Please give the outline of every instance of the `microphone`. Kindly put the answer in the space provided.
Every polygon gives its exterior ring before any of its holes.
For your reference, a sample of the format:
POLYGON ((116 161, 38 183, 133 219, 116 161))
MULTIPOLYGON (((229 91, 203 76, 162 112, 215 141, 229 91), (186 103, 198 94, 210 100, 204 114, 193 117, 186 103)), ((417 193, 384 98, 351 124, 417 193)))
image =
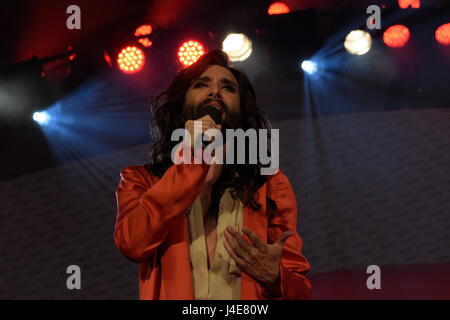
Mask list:
MULTIPOLYGON (((206 115, 209 115, 213 120, 216 124, 222 124, 222 112, 218 109, 212 106, 208 105, 201 109, 201 111, 197 114, 198 118, 200 118, 206 115)), ((204 134, 201 135, 202 139, 202 147, 204 148, 212 142, 211 140, 209 141, 204 141, 203 138, 204 134)))
POLYGON ((208 115, 213 119, 216 124, 221 124, 222 120, 222 112, 218 109, 212 106, 207 106, 203 108, 202 109, 198 114, 198 118, 200 118, 206 115, 208 115))

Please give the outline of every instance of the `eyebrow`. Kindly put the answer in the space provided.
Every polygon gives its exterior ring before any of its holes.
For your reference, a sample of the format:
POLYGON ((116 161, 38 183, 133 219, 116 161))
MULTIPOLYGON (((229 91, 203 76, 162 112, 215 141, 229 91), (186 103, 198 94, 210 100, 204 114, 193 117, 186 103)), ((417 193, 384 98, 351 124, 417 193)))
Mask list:
MULTIPOLYGON (((221 80, 220 78, 220 82, 224 84, 229 84, 236 88, 237 90, 237 85, 233 81, 226 78, 222 78, 221 80)), ((194 81, 194 83, 201 81, 205 82, 209 82, 213 80, 210 77, 206 76, 203 77, 199 78, 194 81)))

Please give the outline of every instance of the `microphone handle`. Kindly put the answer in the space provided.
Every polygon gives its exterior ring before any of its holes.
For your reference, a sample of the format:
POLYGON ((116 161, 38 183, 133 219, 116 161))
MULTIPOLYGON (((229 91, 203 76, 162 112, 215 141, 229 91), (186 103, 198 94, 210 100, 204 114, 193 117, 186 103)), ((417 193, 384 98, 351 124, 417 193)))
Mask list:
POLYGON ((221 124, 221 116, 222 116, 221 112, 217 108, 210 106, 206 106, 198 113, 197 117, 200 118, 206 115, 209 115, 213 120, 216 124, 221 124))

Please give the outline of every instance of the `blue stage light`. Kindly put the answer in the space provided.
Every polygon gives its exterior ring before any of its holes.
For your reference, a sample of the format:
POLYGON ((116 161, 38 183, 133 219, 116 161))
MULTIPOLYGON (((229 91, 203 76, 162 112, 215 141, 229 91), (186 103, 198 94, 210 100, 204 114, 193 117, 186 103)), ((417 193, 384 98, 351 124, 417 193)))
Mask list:
POLYGON ((315 62, 308 60, 306 60, 301 63, 301 67, 305 72, 309 74, 314 74, 316 71, 317 73, 317 65, 315 62))
POLYGON ((41 112, 34 112, 33 116, 33 120, 37 122, 40 125, 47 125, 50 121, 51 117, 50 116, 47 112, 43 111, 41 112))

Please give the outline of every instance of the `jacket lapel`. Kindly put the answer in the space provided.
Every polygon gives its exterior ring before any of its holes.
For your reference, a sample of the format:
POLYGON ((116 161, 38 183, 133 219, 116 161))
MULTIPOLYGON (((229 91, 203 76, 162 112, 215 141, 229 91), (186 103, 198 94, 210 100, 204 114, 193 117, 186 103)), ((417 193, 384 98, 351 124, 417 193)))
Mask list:
POLYGON ((189 244, 188 243, 189 236, 187 233, 187 216, 183 216, 182 218, 175 219, 170 227, 169 234, 167 238, 168 242, 164 247, 161 254, 162 278, 166 294, 166 299, 175 300, 193 300, 194 298, 192 276, 192 272, 190 264, 189 244))

